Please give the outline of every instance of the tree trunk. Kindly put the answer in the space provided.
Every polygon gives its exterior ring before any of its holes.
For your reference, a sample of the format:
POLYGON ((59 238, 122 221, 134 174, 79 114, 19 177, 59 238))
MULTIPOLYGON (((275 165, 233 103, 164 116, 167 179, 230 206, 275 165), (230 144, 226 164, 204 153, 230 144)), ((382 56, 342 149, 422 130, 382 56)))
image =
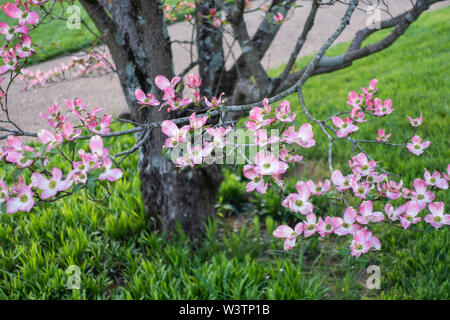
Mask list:
MULTIPOLYGON (((137 0, 131 1, 114 1, 80 0, 96 25, 110 51, 116 67, 122 88, 131 113, 136 120, 143 123, 149 120, 160 121, 178 116, 155 107, 149 110, 145 109, 138 112, 134 92, 137 87, 147 92, 151 92, 160 98, 162 93, 154 84, 154 80, 157 75, 163 75, 170 79, 173 75, 172 52, 160 1, 137 0)), ((153 221, 156 228, 163 231, 173 232, 178 220, 185 232, 194 237, 203 230, 203 222, 214 213, 215 196, 222 178, 220 169, 216 166, 193 170, 189 169, 180 172, 168 158, 162 154, 162 147, 166 138, 159 127, 151 132, 150 137, 141 148, 139 156, 139 164, 141 183, 141 190, 145 209, 153 221)))

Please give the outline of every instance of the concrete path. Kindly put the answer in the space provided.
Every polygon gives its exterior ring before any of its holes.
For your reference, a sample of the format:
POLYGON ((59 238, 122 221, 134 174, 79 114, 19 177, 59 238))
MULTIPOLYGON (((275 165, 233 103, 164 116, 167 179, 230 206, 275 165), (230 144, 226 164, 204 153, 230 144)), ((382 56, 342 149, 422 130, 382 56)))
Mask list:
MULTIPOLYGON (((25 130, 35 131, 48 125, 38 116, 41 111, 46 111, 51 104, 57 102, 63 105, 63 99, 68 98, 80 97, 85 101, 91 102, 91 107, 97 106, 102 107, 109 113, 117 115, 127 109, 119 82, 116 76, 112 74, 93 78, 83 78, 60 83, 44 88, 33 89, 24 93, 19 92, 21 87, 19 83, 13 85, 9 95, 10 116, 25 130)), ((263 65, 267 68, 274 67, 286 62, 294 46, 310 8, 311 2, 301 0, 296 3, 303 5, 288 16, 288 20, 284 23, 276 39, 263 59, 263 65)), ((314 53, 334 31, 341 19, 345 9, 345 5, 337 4, 335 6, 320 8, 315 24, 302 51, 302 55, 314 53)), ((356 31, 366 26, 367 13, 357 10, 353 16, 350 24, 336 41, 340 42, 351 40, 356 31)), ((189 48, 184 45, 174 44, 173 48, 175 69, 178 73, 185 68, 190 62, 189 48)), ((174 40, 189 40, 191 29, 184 22, 169 26, 170 37, 174 40)), ((410 0, 388 0, 391 14, 396 15, 403 12, 411 7, 410 0)), ((248 27, 251 34, 256 30, 263 16, 262 12, 248 13, 245 18, 248 27)), ((59 58, 31 67, 31 70, 40 69, 44 71, 69 61, 69 57, 59 58)), ((444 7, 450 4, 450 0, 432 6, 432 10, 444 7)), ((233 50, 235 56, 239 56, 239 49, 235 46, 233 50)), ((388 18, 386 14, 382 12, 382 19, 388 18)), ((230 58, 229 64, 233 63, 230 58)), ((255 4, 262 1, 257 0, 255 4)))

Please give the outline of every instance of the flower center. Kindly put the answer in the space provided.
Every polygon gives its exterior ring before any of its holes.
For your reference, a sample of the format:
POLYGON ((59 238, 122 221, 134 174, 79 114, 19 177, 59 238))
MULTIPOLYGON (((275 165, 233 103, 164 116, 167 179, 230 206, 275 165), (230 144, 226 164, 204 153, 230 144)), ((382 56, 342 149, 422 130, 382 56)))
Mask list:
POLYGON ((420 150, 420 145, 415 145, 414 148, 418 150, 419 148, 420 150))
POLYGON ((28 196, 25 194, 24 194, 20 196, 20 201, 24 203, 26 203, 28 200, 28 196))
POLYGON ((423 194, 419 194, 417 197, 417 199, 422 200, 425 198, 423 194))
POLYGON ((325 229, 329 231, 330 230, 332 229, 332 225, 331 224, 327 224, 325 227, 325 229))
POLYGON ((303 202, 300 200, 296 200, 295 202, 296 206, 301 207, 303 206, 303 202))
POLYGON ((307 230, 311 230, 315 229, 315 225, 311 224, 307 226, 307 230))
POLYGON ((355 247, 356 250, 362 250, 362 245, 360 244, 356 244, 355 247))
POLYGON ((408 216, 407 214, 406 219, 411 222, 413 221, 413 217, 409 215, 408 216))
POLYGON ((357 190, 359 194, 363 194, 364 192, 364 188, 360 187, 361 188, 357 188, 359 189, 357 190))
POLYGON ((53 180, 49 182, 49 187, 50 189, 54 189, 55 188, 57 184, 55 180, 54 182, 53 180))
POLYGON ((434 222, 438 222, 438 223, 442 221, 442 218, 438 216, 435 216, 433 219, 434 222))
POLYGON ((344 223, 343 226, 343 228, 347 229, 351 227, 350 226, 348 223, 344 223))
POLYGON ((264 169, 266 169, 270 168, 271 164, 270 166, 270 163, 265 163, 263 166, 264 169))

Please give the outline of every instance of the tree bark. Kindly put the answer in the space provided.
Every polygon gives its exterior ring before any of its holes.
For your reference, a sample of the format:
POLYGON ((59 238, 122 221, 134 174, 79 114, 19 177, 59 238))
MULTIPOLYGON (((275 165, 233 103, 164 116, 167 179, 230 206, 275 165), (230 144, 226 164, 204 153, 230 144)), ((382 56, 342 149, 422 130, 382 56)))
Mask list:
MULTIPOLYGON (((162 93, 154 84, 154 80, 157 75, 163 75, 169 79, 173 77, 173 64, 169 38, 160 1, 136 0, 130 1, 80 0, 92 19, 109 49, 115 64, 125 98, 134 119, 142 123, 149 121, 160 121, 180 116, 175 113, 168 113, 158 108, 138 110, 134 94, 135 89, 140 88, 146 92, 151 92, 160 98, 162 93)), ((171 233, 179 222, 186 233, 195 238, 203 229, 203 224, 207 217, 214 214, 215 197, 222 178, 220 169, 216 166, 193 170, 189 169, 180 172, 168 158, 162 154, 162 148, 166 138, 159 127, 153 130, 141 149, 139 155, 139 164, 142 196, 145 209, 153 221, 153 225, 159 230, 171 233)))

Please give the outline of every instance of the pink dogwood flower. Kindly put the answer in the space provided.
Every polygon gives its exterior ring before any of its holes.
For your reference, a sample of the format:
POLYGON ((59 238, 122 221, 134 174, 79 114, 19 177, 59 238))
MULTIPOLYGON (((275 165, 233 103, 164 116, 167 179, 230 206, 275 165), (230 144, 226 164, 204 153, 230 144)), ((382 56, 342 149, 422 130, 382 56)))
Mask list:
POLYGON ((422 143, 422 137, 421 139, 418 135, 412 137, 412 143, 407 143, 407 145, 406 146, 409 151, 417 156, 421 155, 424 151, 427 147, 428 148, 431 143, 432 142, 428 141, 422 143))
POLYGON ((213 109, 219 107, 222 103, 222 96, 225 94, 222 92, 217 99, 217 97, 212 97, 210 102, 206 97, 204 98, 205 102, 206 105, 211 109, 213 109))
POLYGON ((111 123, 112 117, 112 115, 105 115, 99 123, 98 120, 90 121, 88 125, 88 129, 93 133, 97 134, 98 135, 102 135, 106 134, 110 132, 110 128, 109 127, 111 123))
MULTIPOLYGON (((84 120, 85 119, 81 116, 81 112, 85 110, 89 105, 89 103, 83 103, 83 100, 79 98, 75 98, 73 101, 68 99, 65 100, 66 107, 80 120, 84 120)), ((95 114, 97 110, 100 111, 100 109, 99 108, 95 108, 93 113, 95 114)))
POLYGON ((365 115, 364 114, 364 113, 359 107, 355 106, 352 110, 350 114, 352 120, 358 123, 366 122, 366 120, 364 120, 365 115))
POLYGON ((201 129, 206 123, 209 117, 205 116, 198 117, 197 118, 196 113, 192 113, 190 117, 189 118, 190 124, 190 128, 194 130, 201 129))
POLYGON ((424 209, 426 207, 427 203, 431 203, 434 200, 435 196, 432 192, 427 190, 427 185, 425 181, 421 179, 417 178, 416 178, 413 183, 414 189, 416 189, 412 192, 412 196, 411 199, 417 201, 418 205, 419 203, 420 210, 424 209))
POLYGON ((390 99, 386 99, 383 103, 382 105, 381 100, 382 99, 377 98, 375 99, 374 100, 374 104, 375 108, 374 115, 381 117, 387 115, 388 115, 394 111, 395 109, 392 108, 392 100, 390 99))
POLYGON ((213 144, 216 149, 221 149, 225 147, 226 143, 226 138, 227 134, 231 131, 231 127, 229 125, 227 128, 221 127, 212 128, 210 127, 206 129, 206 133, 213 137, 213 144))
POLYGON ((12 39, 16 34, 21 34, 26 35, 30 32, 29 31, 28 27, 26 25, 10 26, 4 22, 0 22, 0 34, 4 34, 6 36, 5 38, 7 42, 10 42, 12 39))
POLYGON ((373 94, 377 92, 377 87, 376 87, 378 83, 377 79, 372 79, 369 84, 368 88, 362 88, 362 90, 366 95, 370 96, 370 100, 373 95, 373 94))
POLYGON ((430 203, 428 206, 429 210, 431 213, 426 216, 425 216, 424 220, 428 223, 432 225, 436 230, 444 225, 450 225, 450 215, 448 214, 444 214, 444 202, 437 202, 435 203, 430 203))
POLYGON ((275 113, 276 117, 279 121, 289 123, 295 120, 297 114, 293 113, 291 115, 290 104, 288 100, 285 100, 280 103, 280 107, 275 109, 275 113))
POLYGON ((61 130, 65 139, 69 141, 73 141, 73 140, 81 135, 81 128, 76 128, 78 129, 74 130, 73 124, 69 122, 67 122, 61 125, 61 130))
POLYGON ((50 131, 46 129, 40 129, 37 134, 39 141, 43 144, 48 144, 47 148, 46 149, 47 152, 54 148, 55 148, 63 142, 63 136, 60 132, 55 134, 50 131))
POLYGON ((277 238, 284 238, 285 240, 284 245, 284 249, 285 251, 289 250, 295 246, 296 242, 296 238, 301 235, 303 231, 303 227, 304 227, 302 222, 300 222, 293 229, 290 227, 286 225, 279 225, 273 233, 273 236, 277 238))
POLYGON ((109 154, 109 148, 104 148, 103 140, 101 136, 97 135, 96 135, 92 137, 91 138, 89 142, 89 147, 92 153, 93 157, 93 158, 89 160, 101 160, 109 154))
POLYGON ((442 178, 441 179, 441 175, 438 171, 434 171, 432 175, 425 169, 424 177, 426 184, 430 186, 434 186, 440 189, 444 190, 448 189, 448 183, 446 179, 442 178))
POLYGON ((357 216, 357 219, 358 223, 363 224, 368 224, 369 222, 373 222, 375 223, 380 222, 384 220, 384 214, 381 212, 373 212, 373 206, 372 201, 368 200, 369 201, 363 201, 363 202, 360 207, 359 211, 361 215, 362 216, 357 216))
POLYGON ((353 107, 359 107, 364 101, 364 94, 358 95, 355 91, 351 91, 348 95, 348 99, 347 104, 353 107))
POLYGON ((256 173, 252 164, 246 164, 243 169, 243 173, 246 178, 252 180, 246 184, 246 190, 247 192, 251 192, 255 190, 259 193, 262 194, 266 193, 268 187, 268 183, 265 182, 262 176, 256 173))
POLYGON ((169 148, 173 148, 177 146, 181 143, 185 141, 187 133, 189 132, 190 127, 189 125, 183 126, 180 130, 175 123, 169 120, 166 120, 161 123, 162 131, 165 135, 169 137, 165 142, 164 147, 169 148))
POLYGON ((155 97, 154 95, 150 93, 146 95, 143 90, 139 89, 136 89, 134 94, 138 102, 141 106, 158 106, 160 103, 155 97))
POLYGON ((298 131, 295 131, 295 126, 290 126, 287 130, 283 132, 282 141, 289 144, 295 143, 305 148, 310 148, 315 146, 316 141, 313 139, 314 135, 311 124, 305 123, 300 127, 298 131))
POLYGON ((259 129, 255 131, 254 139, 253 140, 256 145, 261 147, 264 146, 271 144, 273 144, 279 142, 280 138, 276 136, 274 136, 268 137, 267 130, 263 129, 259 129))
POLYGON ((261 175, 265 175, 284 174, 288 168, 288 164, 284 162, 279 160, 276 156, 264 150, 262 150, 257 153, 256 154, 254 159, 255 169, 256 172, 261 175))
POLYGON ((400 218, 400 222, 403 228, 406 229, 412 224, 417 224, 421 219, 421 217, 417 217, 417 215, 422 209, 421 210, 421 205, 416 201, 410 201, 405 204, 405 212, 400 218))
POLYGON ((304 223, 303 231, 305 237, 309 237, 313 235, 317 230, 317 227, 316 218, 315 214, 311 213, 306 216, 306 220, 304 223))
POLYGON ((332 217, 326 216, 323 220, 320 216, 316 228, 316 229, 320 236, 323 237, 332 233, 338 228, 342 225, 342 219, 341 219, 337 217, 332 217))
POLYGON ((345 191, 351 188, 352 181, 353 180, 348 177, 344 177, 341 171, 340 170, 336 170, 332 173, 331 180, 339 192, 345 191))
POLYGON ((361 226, 355 223, 356 221, 357 214, 357 210, 351 207, 347 207, 344 213, 344 217, 341 222, 339 227, 337 227, 334 231, 335 234, 342 236, 349 234, 352 234, 361 228, 361 226))
POLYGON ((400 206, 396 209, 390 204, 389 203, 385 205, 384 210, 387 217, 392 221, 397 221, 400 215, 405 212, 405 205, 402 205, 400 206))
POLYGON ((288 208, 294 212, 299 212, 304 215, 307 215, 313 212, 313 207, 312 203, 308 201, 310 196, 310 191, 308 186, 305 182, 301 182, 296 184, 297 193, 292 193, 287 196, 282 202, 282 206, 288 208))
POLYGON ((15 50, 17 54, 20 58, 26 58, 30 56, 35 53, 35 51, 31 46, 32 42, 30 37, 25 35, 24 34, 22 43, 15 46, 15 50))
POLYGON ((62 173, 60 169, 55 166, 52 170, 52 175, 50 179, 45 178, 41 173, 35 172, 32 175, 32 185, 36 187, 42 191, 40 197, 43 199, 48 199, 56 195, 59 191, 64 191, 70 188, 73 182, 69 180, 62 180, 62 173))
POLYGON ((352 189, 355 197, 357 197, 361 199, 365 199, 368 197, 367 196, 372 188, 369 182, 361 182, 359 183, 355 180, 353 180, 352 183, 352 189))
POLYGON ((33 207, 35 202, 34 199, 34 194, 30 186, 22 185, 17 187, 17 194, 13 197, 9 198, 6 203, 6 210, 7 214, 15 213, 19 211, 24 212, 29 212, 33 207))
POLYGON ((189 74, 187 77, 187 86, 192 89, 195 89, 200 87, 202 83, 201 79, 199 79, 198 75, 194 73, 193 74, 189 74))
POLYGON ((376 161, 372 160, 369 161, 369 160, 366 154, 361 152, 356 156, 352 157, 352 162, 350 162, 350 167, 352 168, 353 172, 360 174, 362 176, 366 176, 373 172, 375 169, 377 165, 376 161))
POLYGON ((383 142, 388 142, 388 141, 391 136, 391 134, 386 135, 386 133, 384 129, 379 129, 377 133, 378 135, 379 136, 375 139, 378 141, 383 142))
POLYGON ((39 20, 39 16, 37 12, 30 12, 27 6, 25 6, 25 11, 20 10, 15 4, 11 3, 5 3, 2 7, 3 11, 10 17, 14 19, 18 19, 19 21, 19 25, 23 25, 26 23, 30 25, 35 25, 39 20))
POLYGON ((269 119, 264 119, 265 112, 263 108, 258 107, 254 107, 249 113, 249 120, 245 124, 248 129, 253 131, 261 128, 270 124, 275 121, 275 118, 269 119))
POLYGON ((11 49, 4 51, 2 55, 4 65, 0 66, 0 75, 5 73, 9 71, 10 70, 15 70, 17 66, 17 58, 15 53, 13 49, 11 47, 11 49))
POLYGON ((361 229, 354 232, 354 237, 350 246, 352 256, 359 257, 362 253, 366 253, 372 248, 378 251, 381 247, 381 244, 376 237, 372 236, 372 232, 366 229, 361 229))
POLYGON ((173 77, 171 81, 170 81, 165 77, 161 75, 159 75, 155 78, 155 82, 156 86, 164 92, 163 100, 170 100, 168 99, 174 100, 175 98, 175 93, 176 95, 175 89, 176 85, 181 81, 181 77, 173 77))
POLYGON ((326 179, 322 182, 323 181, 319 181, 316 185, 312 180, 307 181, 307 184, 309 188, 312 195, 320 196, 321 195, 325 192, 329 191, 331 186, 330 184, 330 180, 326 179))
POLYGON ((408 116, 409 121, 412 127, 417 127, 421 125, 422 125, 423 120, 422 113, 421 113, 419 118, 413 119, 412 117, 408 116))
POLYGON ((48 114, 46 114, 42 112, 40 113, 40 117, 48 121, 49 125, 53 128, 56 128, 58 125, 60 114, 60 113, 58 110, 58 104, 55 104, 48 108, 48 114))
POLYGON ((283 148, 280 152, 280 159, 286 162, 300 162, 303 160, 303 156, 294 154, 289 154, 289 152, 285 149, 287 148, 283 148))
POLYGON ((117 168, 112 168, 113 164, 112 160, 108 157, 104 157, 106 158, 103 158, 101 169, 102 171, 98 178, 98 180, 102 181, 106 180, 110 182, 113 182, 117 180, 122 178, 123 174, 122 170, 121 170, 117 168))
POLYGON ((336 133, 336 135, 340 138, 345 138, 350 134, 358 130, 358 126, 354 125, 353 124, 351 119, 347 117, 343 121, 340 117, 336 116, 335 115, 332 119, 333 124, 339 129, 336 133))

